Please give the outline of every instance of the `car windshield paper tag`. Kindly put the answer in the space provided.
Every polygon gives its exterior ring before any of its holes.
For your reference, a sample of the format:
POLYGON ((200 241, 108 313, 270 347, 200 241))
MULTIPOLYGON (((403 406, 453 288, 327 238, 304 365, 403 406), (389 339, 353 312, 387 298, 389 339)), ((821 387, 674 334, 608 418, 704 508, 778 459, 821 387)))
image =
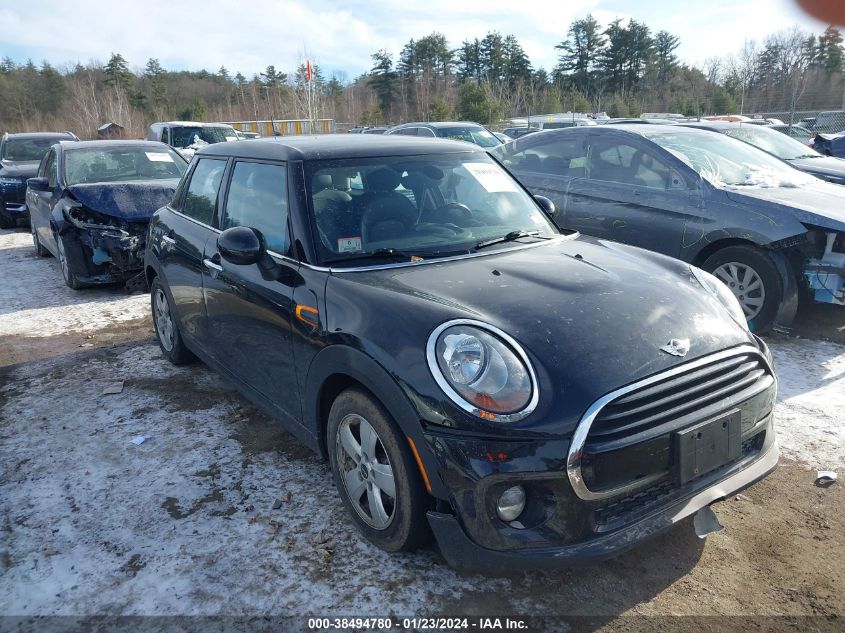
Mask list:
POLYGON ((500 169, 496 165, 487 163, 464 163, 464 166, 467 170, 484 188, 487 192, 516 192, 517 188, 513 181, 500 169))
POLYGON ((338 252, 356 252, 362 249, 362 237, 342 237, 337 240, 338 248, 338 252))
POLYGON ((145 152, 146 155, 149 161, 156 162, 173 162, 173 158, 167 153, 163 152, 145 152))

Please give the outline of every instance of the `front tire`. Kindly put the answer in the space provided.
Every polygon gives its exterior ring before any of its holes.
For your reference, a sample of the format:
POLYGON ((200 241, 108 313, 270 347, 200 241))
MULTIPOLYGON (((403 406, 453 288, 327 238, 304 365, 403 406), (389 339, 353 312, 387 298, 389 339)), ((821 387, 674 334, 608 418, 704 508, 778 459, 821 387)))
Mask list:
POLYGON ((74 290, 79 290, 85 285, 78 279, 71 267, 69 255, 69 250, 71 247, 65 237, 59 234, 55 234, 58 258, 64 280, 67 286, 74 290))
POLYGON ((155 331, 158 342, 163 355, 174 365, 182 365, 192 362, 197 357, 186 347, 180 332, 178 323, 167 293, 161 282, 157 276, 151 283, 151 306, 155 331))
POLYGON ((750 245, 737 245, 723 248, 711 256, 703 263, 702 268, 713 274, 727 285, 737 298, 746 316, 751 331, 758 333, 765 332, 772 327, 784 297, 784 290, 781 276, 773 259, 761 249, 750 245))
POLYGON ((38 257, 46 257, 49 253, 46 248, 44 248, 40 241, 35 225, 31 222, 30 224, 32 237, 34 246, 35 252, 38 257))
POLYGON ((351 388, 341 393, 332 404, 328 424, 328 451, 335 482, 345 507, 359 530, 368 540, 387 552, 410 551, 425 543, 431 537, 426 515, 429 500, 405 439, 381 404, 367 393, 359 389, 351 388))

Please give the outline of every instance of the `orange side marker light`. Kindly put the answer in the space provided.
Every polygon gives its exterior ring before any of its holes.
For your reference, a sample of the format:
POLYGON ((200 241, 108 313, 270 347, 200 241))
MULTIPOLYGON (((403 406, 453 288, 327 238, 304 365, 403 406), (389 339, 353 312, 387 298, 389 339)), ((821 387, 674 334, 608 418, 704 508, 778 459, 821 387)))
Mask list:
POLYGON ((295 315, 298 320, 312 327, 317 328, 319 327, 319 310, 311 306, 303 305, 297 305, 295 309, 295 315))
POLYGON ((413 440, 411 437, 407 437, 408 441, 421 473, 423 478, 426 489, 431 494, 431 486, 429 478, 423 464, 420 456, 413 440))

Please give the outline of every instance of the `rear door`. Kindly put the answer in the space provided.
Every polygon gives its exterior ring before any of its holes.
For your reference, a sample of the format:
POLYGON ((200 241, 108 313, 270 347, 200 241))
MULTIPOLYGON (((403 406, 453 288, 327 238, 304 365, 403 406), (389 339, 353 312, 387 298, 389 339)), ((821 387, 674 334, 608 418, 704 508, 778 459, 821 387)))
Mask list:
POLYGON ((241 380, 273 404, 281 414, 294 421, 300 417, 299 396, 293 362, 291 324, 294 310, 293 291, 299 279, 298 264, 287 257, 291 244, 289 228, 287 170, 286 163, 245 160, 236 160, 233 165, 221 222, 222 230, 242 225, 256 229, 263 235, 277 274, 270 278, 265 277, 257 265, 236 265, 220 257, 215 239, 206 242, 204 277, 204 296, 207 310, 212 353, 241 380))
POLYGON ((174 198, 166 213, 159 213, 152 238, 159 248, 158 256, 165 279, 170 290, 183 334, 192 339, 207 352, 206 328, 207 322, 202 290, 203 260, 206 243, 215 240, 220 230, 214 227, 220 189, 228 163, 227 159, 209 157, 196 160, 187 179, 174 198))

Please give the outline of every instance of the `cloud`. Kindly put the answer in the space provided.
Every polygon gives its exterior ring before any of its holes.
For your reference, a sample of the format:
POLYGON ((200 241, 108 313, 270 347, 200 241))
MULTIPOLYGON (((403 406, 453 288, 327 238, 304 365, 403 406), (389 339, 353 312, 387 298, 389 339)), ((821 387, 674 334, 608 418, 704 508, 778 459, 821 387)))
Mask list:
POLYGON ((389 0, 347 0, 342 4, 323 0, 255 0, 239 5, 224 0, 150 0, 109 4, 93 0, 35 0, 28 3, 4 3, 0 11, 0 50, 11 50, 22 58, 46 59, 55 64, 107 60, 111 52, 120 52, 133 67, 142 67, 150 57, 158 58, 167 69, 215 70, 224 64, 231 73, 240 71, 249 76, 262 71, 269 63, 289 72, 307 55, 328 71, 344 70, 350 78, 371 68, 370 54, 383 47, 396 56, 407 40, 440 31, 455 48, 465 39, 482 38, 490 29, 517 36, 536 67, 552 68, 557 60, 556 44, 565 38, 570 22, 591 12, 605 25, 616 16, 644 21, 655 30, 664 28, 682 37, 681 57, 694 61, 734 52, 746 38, 757 38, 797 23, 808 29, 818 25, 800 15, 784 0, 710 0, 706 6, 686 5, 670 12, 663 0, 627 2, 620 0, 538 0, 518 6, 511 0, 428 0, 416 3, 400 3, 389 0))

